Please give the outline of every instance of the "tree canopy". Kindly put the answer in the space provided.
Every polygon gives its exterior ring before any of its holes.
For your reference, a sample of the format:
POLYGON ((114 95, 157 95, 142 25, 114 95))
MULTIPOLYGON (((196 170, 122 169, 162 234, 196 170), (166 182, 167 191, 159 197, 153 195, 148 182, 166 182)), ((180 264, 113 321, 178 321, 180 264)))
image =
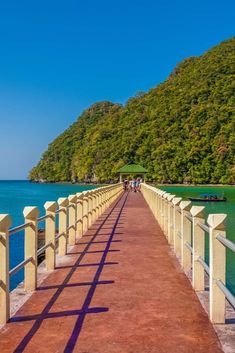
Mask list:
POLYGON ((93 105, 80 116, 77 121, 51 143, 39 162, 29 173, 29 179, 34 180, 43 180, 51 182, 60 181, 94 181, 103 182, 115 179, 117 170, 127 163, 134 163, 143 165, 148 171, 147 178, 155 181, 169 183, 235 183, 235 36, 213 48, 200 57, 192 57, 185 60, 178 65, 166 81, 145 93, 138 94, 134 97, 130 98, 124 106, 108 102, 100 102, 93 105))

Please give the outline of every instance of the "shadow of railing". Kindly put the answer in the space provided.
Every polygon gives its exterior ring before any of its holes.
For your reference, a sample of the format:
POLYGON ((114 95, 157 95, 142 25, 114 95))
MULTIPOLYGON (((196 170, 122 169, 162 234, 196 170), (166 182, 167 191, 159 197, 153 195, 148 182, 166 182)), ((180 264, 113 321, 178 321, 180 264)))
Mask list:
POLYGON ((111 280, 107 281, 99 280, 104 267, 111 265, 117 265, 119 262, 106 262, 106 258, 109 252, 114 252, 120 250, 111 250, 110 247, 113 242, 120 242, 120 240, 114 240, 113 238, 117 233, 114 232, 118 228, 118 224, 128 196, 126 193, 124 197, 120 197, 104 218, 102 222, 95 231, 95 234, 92 235, 90 241, 81 244, 86 245, 86 247, 82 252, 78 252, 78 258, 74 264, 70 266, 64 265, 56 268, 61 269, 70 268, 70 270, 61 284, 55 285, 43 286, 38 288, 39 291, 44 291, 50 289, 57 289, 40 314, 21 316, 15 316, 10 319, 10 322, 22 322, 34 320, 34 323, 29 331, 18 345, 14 351, 14 353, 19 353, 24 351, 27 347, 31 340, 38 331, 44 320, 54 318, 70 316, 78 316, 70 337, 69 337, 64 350, 65 353, 69 353, 73 351, 80 334, 85 318, 87 314, 97 314, 106 312, 110 309, 107 307, 90 307, 90 304, 95 292, 97 286, 111 284, 115 282, 111 280), (81 308, 77 310, 69 310, 51 313, 50 311, 53 306, 65 288, 72 287, 80 287, 82 286, 88 286, 90 287, 81 308), (93 281, 89 282, 71 283, 73 284, 68 283, 78 267, 86 267, 89 266, 98 266, 94 276, 93 281), (84 257, 89 251, 90 245, 99 243, 106 244, 104 250, 100 252, 102 255, 99 263, 81 264, 81 262, 84 257), (115 213, 114 223, 110 232, 108 240, 99 242, 95 241, 96 238, 99 234, 99 232, 110 218, 110 216, 114 216, 115 213), (117 212, 117 206, 121 200, 122 203, 117 212))

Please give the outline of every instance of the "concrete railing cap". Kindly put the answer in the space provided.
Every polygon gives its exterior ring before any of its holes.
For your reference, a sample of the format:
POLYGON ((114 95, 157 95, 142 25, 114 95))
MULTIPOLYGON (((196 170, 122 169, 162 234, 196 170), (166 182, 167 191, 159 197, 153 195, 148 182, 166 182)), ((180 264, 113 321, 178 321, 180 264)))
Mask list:
POLYGON ((175 195, 169 194, 168 198, 167 196, 168 201, 172 201, 173 198, 175 198, 175 195))
POLYGON ((204 217, 204 212, 205 206, 192 206, 191 210, 190 211, 191 215, 194 217, 204 217))
POLYGON ((224 222, 227 216, 226 214, 209 214, 207 221, 208 225, 212 228, 214 229, 223 230, 225 229, 225 225, 224 222))
POLYGON ((0 232, 4 232, 8 230, 8 229, 11 225, 12 221, 11 222, 11 217, 7 214, 0 214, 0 232))
POLYGON ((163 198, 167 199, 168 197, 169 195, 170 197, 170 193, 165 192, 167 193, 163 194, 163 198))
POLYGON ((23 211, 23 214, 25 218, 30 218, 34 219, 38 217, 39 213, 39 211, 37 207, 35 206, 26 206, 23 211))
POLYGON ((72 203, 76 203, 77 197, 77 195, 75 194, 70 195, 68 197, 68 201, 72 203))
POLYGON ((48 211, 55 212, 57 208, 57 206, 58 206, 56 201, 47 201, 44 205, 45 210, 48 211))
POLYGON ((184 200, 186 201, 181 201, 180 205, 179 205, 182 211, 183 210, 189 211, 191 207, 191 201, 188 201, 184 200))
POLYGON ((172 203, 175 205, 177 205, 181 202, 182 198, 180 197, 175 197, 172 199, 172 203))
POLYGON ((67 206, 69 201, 68 202, 68 198, 62 197, 57 200, 59 201, 57 201, 59 206, 66 207, 67 206))

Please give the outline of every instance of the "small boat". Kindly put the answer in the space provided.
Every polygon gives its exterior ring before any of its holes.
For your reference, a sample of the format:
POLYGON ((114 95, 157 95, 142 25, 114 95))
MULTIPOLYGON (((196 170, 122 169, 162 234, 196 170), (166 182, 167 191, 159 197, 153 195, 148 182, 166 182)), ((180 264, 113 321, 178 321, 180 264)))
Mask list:
POLYGON ((204 194, 197 197, 189 197, 190 202, 191 201, 206 202, 223 202, 227 201, 226 197, 224 195, 210 194, 204 194))

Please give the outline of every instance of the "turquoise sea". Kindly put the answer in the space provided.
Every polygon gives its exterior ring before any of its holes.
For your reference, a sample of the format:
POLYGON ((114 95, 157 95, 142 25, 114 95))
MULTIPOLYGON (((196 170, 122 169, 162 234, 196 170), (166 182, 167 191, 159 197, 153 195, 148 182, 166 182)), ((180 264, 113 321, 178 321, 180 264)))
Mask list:
MULTIPOLYGON (((23 208, 26 206, 37 206, 40 211, 40 215, 44 215, 44 208, 43 206, 46 201, 55 201, 60 197, 66 197, 70 194, 72 194, 97 187, 93 185, 61 184, 41 184, 31 183, 27 181, 0 181, 0 214, 9 214, 12 219, 12 227, 22 224, 24 222, 23 213, 23 208)), ((10 237, 10 269, 14 267, 23 260, 24 252, 24 235, 22 231, 18 233, 14 234, 10 237)), ((11 277, 10 282, 11 289, 15 288, 23 279, 23 270, 22 270, 11 277)), ((39 227, 43 227, 42 223, 39 227)))
MULTIPOLYGON (((194 196, 198 196, 205 193, 224 194, 228 200, 225 202, 193 202, 192 204, 198 205, 205 206, 205 217, 207 218, 208 214, 221 213, 227 214, 226 225, 226 237, 235 243, 235 186, 159 186, 161 189, 181 197, 186 200, 189 197, 194 196)), ((231 250, 227 250, 226 273, 226 282, 228 287, 233 293, 235 296, 235 254, 231 250)), ((208 235, 206 238, 206 258, 207 264, 209 259, 208 248, 208 235)))
MULTIPOLYGON (((26 181, 0 181, 0 213, 8 213, 12 218, 12 227, 23 223, 23 208, 26 206, 37 206, 40 211, 40 215, 44 215, 44 210, 43 206, 46 201, 52 201, 56 200, 60 197, 66 197, 70 194, 98 187, 93 185, 49 184, 37 184, 26 181)), ((160 188, 186 199, 191 196, 196 196, 207 192, 212 193, 224 193, 227 198, 227 202, 221 203, 215 203, 211 202, 203 203, 196 203, 196 205, 205 205, 205 217, 210 213, 227 213, 226 227, 227 231, 227 237, 231 240, 235 242, 235 187, 223 186, 214 187, 206 186, 160 186, 160 188)), ((24 242, 24 236, 23 231, 10 236, 10 269, 23 260, 24 242)), ((227 284, 231 291, 235 294, 235 254, 227 249, 227 284)), ((11 289, 15 288, 18 283, 22 281, 23 277, 23 270, 11 277, 11 289)), ((206 241, 207 255, 207 263, 208 261, 208 236, 206 241)), ((44 225, 40 223, 40 228, 44 225)))

